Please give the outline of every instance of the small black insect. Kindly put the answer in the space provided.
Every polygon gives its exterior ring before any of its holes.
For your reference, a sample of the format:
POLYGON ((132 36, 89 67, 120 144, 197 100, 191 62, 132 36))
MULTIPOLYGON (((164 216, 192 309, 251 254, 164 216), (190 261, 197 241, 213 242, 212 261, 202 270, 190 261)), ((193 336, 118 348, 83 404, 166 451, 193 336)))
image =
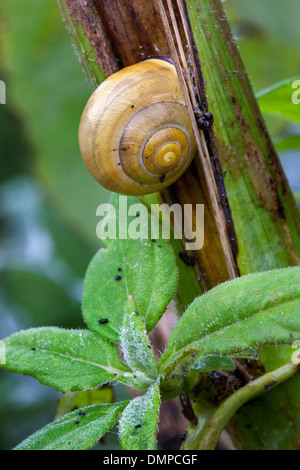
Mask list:
POLYGON ((166 175, 161 175, 159 178, 160 183, 163 183, 164 180, 166 175))
POLYGON ((98 320, 99 325, 100 324, 104 324, 109 322, 110 321, 106 318, 105 318, 98 320))
POLYGON ((199 128, 203 130, 206 130, 212 127, 214 121, 213 114, 207 111, 203 115, 198 118, 197 119, 197 123, 199 128))
POLYGON ((195 257, 193 255, 189 255, 184 251, 180 251, 179 254, 179 256, 184 263, 188 266, 194 266, 195 264, 195 257))
POLYGON ((79 421, 77 421, 76 420, 75 425, 78 425, 79 423, 79 421))
POLYGON ((139 315, 139 312, 137 311, 133 312, 136 314, 134 315, 139 315))
POLYGON ((83 412, 79 412, 78 415, 81 416, 85 416, 87 415, 83 412))
POLYGON ((137 424, 136 426, 135 424, 135 428, 141 428, 143 426, 141 424, 137 424))
POLYGON ((116 281, 119 281, 123 278, 119 275, 117 275, 115 278, 116 281))
POLYGON ((123 270, 119 267, 118 266, 118 271, 121 272, 123 270))
POLYGON ((36 348, 31 348, 32 351, 36 351, 36 348))

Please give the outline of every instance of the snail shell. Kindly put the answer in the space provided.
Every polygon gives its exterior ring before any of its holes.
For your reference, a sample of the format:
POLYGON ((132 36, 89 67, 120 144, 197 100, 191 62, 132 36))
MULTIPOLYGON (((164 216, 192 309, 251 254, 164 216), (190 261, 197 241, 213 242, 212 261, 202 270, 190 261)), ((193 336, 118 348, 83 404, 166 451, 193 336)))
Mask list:
POLYGON ((102 83, 92 95, 85 108, 81 119, 79 131, 79 143, 82 156, 89 171, 100 184, 114 192, 131 195, 141 195, 159 191, 176 181, 186 170, 195 154, 196 145, 187 111, 180 87, 175 68, 171 63, 160 59, 150 59, 123 69, 112 75, 102 83))

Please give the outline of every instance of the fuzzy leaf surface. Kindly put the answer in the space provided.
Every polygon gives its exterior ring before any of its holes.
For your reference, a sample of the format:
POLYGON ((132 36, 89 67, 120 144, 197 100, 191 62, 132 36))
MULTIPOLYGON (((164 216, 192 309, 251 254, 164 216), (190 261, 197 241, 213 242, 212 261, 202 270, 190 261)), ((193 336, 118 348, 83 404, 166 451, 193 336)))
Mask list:
POLYGON ((168 346, 160 361, 160 370, 171 369, 185 356, 189 356, 189 351, 195 356, 216 355, 233 355, 238 352, 246 350, 250 347, 268 344, 291 344, 293 340, 300 339, 300 267, 295 267, 287 268, 246 275, 234 280, 223 283, 197 299, 190 305, 172 332, 168 346))
POLYGON ((131 295, 126 303, 122 330, 121 333, 121 343, 123 350, 124 358, 130 369, 134 372, 140 371, 145 373, 148 377, 156 380, 158 371, 157 366, 157 361, 154 355, 153 350, 147 335, 143 318, 139 313, 135 301, 131 295))
POLYGON ((156 446, 160 400, 159 389, 158 384, 154 384, 149 389, 145 395, 134 398, 124 410, 119 424, 120 440, 123 450, 155 450, 156 446))
POLYGON ((29 437, 17 446, 14 450, 87 450, 97 443, 115 424, 128 402, 122 402, 120 403, 95 405, 78 409, 49 424, 29 437))
POLYGON ((3 340, 5 347, 5 364, 0 365, 11 371, 32 376, 38 379, 41 384, 50 386, 61 392, 78 391, 93 388, 114 379, 119 375, 129 370, 120 360, 116 346, 88 330, 69 330, 51 327, 40 328, 21 331, 3 340))
POLYGON ((114 208, 107 217, 114 225, 116 216, 116 229, 117 239, 105 239, 106 249, 100 249, 91 262, 86 273, 83 291, 82 304, 83 317, 90 330, 95 332, 113 341, 118 342, 123 322, 124 306, 130 294, 134 297, 140 313, 144 318, 148 334, 157 323, 176 292, 178 274, 173 251, 169 240, 158 238, 152 240, 150 232, 150 220, 147 209, 136 197, 127 197, 128 209, 132 215, 121 223, 121 230, 127 230, 131 223, 140 224, 139 229, 144 233, 146 238, 131 239, 129 236, 125 239, 120 238, 118 195, 115 195, 111 202, 114 208), (108 320, 101 323, 103 319, 108 320))

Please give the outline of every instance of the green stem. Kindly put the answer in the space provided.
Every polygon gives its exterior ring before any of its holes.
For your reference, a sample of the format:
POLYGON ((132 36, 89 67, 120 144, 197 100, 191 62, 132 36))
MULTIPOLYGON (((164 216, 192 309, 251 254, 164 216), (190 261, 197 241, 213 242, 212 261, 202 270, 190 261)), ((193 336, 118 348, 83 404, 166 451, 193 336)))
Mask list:
POLYGON ((294 376, 297 371, 297 364, 290 363, 262 376, 255 380, 250 382, 232 395, 220 405, 208 423, 205 432, 201 434, 198 450, 213 450, 216 446, 221 433, 224 428, 240 407, 250 400, 254 399, 290 378, 294 376))
POLYGON ((237 262, 241 275, 275 268, 298 265, 300 261, 300 241, 299 237, 300 221, 299 212, 266 127, 237 47, 220 0, 186 0, 187 10, 200 61, 202 74, 205 81, 205 96, 207 100, 208 109, 214 116, 213 132, 222 170, 225 175, 224 180, 238 243, 237 262))
MULTIPOLYGON (((80 16, 73 4, 72 8, 70 2, 65 3, 65 0, 57 0, 66 26, 73 40, 75 46, 78 53, 78 57, 87 78, 92 88, 96 88, 101 83, 105 80, 105 76, 104 72, 100 67, 97 58, 96 51, 91 42, 92 38, 87 33, 84 26, 86 24, 80 16), (78 17, 75 16, 77 11, 78 17), (81 18, 82 22, 79 22, 81 18)), ((98 22, 94 15, 93 9, 91 7, 89 10, 90 15, 89 19, 91 23, 97 24, 98 22)))

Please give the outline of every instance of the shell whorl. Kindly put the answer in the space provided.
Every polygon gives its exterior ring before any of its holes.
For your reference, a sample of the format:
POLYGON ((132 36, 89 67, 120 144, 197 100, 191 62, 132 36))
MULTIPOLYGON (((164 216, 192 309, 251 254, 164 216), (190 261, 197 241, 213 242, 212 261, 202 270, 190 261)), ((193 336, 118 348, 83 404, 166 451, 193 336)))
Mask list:
POLYGON ((195 154, 196 146, 192 130, 174 66, 168 62, 158 59, 150 59, 120 70, 103 82, 92 95, 82 115, 79 131, 79 141, 81 153, 87 167, 96 180, 109 190, 119 193, 131 195, 140 195, 159 191, 176 181, 186 170, 195 154))

